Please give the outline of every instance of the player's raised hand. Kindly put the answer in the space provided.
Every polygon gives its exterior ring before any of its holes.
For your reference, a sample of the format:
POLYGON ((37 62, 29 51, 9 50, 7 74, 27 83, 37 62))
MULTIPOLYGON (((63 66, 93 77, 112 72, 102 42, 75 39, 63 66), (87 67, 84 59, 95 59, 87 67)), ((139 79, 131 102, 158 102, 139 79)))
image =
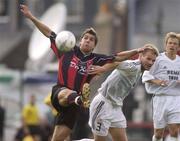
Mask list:
POLYGON ((29 6, 23 5, 25 4, 20 4, 20 10, 26 18, 27 18, 33 22, 35 26, 39 29, 39 31, 47 37, 49 38, 51 34, 52 30, 46 25, 43 23, 32 14, 28 7, 29 6))
POLYGON ((23 14, 25 16, 30 19, 31 17, 32 19, 32 14, 28 7, 26 5, 22 4, 20 4, 20 10, 23 14))
POLYGON ((138 48, 137 51, 138 53, 142 53, 144 51, 145 47, 140 47, 142 48, 138 48))
POLYGON ((143 47, 141 47, 137 49, 138 54, 139 53, 141 53, 147 48, 149 48, 145 46, 143 47))

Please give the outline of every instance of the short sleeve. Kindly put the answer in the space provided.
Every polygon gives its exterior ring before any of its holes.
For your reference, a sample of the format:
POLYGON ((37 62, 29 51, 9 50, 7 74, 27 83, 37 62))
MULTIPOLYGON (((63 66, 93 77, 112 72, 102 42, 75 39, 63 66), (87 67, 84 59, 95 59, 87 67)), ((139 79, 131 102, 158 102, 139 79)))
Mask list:
POLYGON ((142 78, 142 82, 144 83, 150 80, 155 79, 153 75, 151 75, 149 71, 144 71, 142 78))
POLYGON ((110 63, 114 61, 115 57, 114 55, 110 56, 104 55, 95 54, 97 59, 96 60, 94 63, 94 65, 100 65, 101 66, 107 63, 110 63))

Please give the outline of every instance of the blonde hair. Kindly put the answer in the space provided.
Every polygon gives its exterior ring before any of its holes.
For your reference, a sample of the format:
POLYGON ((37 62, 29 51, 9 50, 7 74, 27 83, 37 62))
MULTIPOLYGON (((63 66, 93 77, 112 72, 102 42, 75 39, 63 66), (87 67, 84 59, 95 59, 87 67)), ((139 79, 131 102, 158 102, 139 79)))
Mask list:
POLYGON ((177 36, 180 41, 180 33, 177 33, 177 36))
POLYGON ((166 34, 164 42, 165 42, 165 46, 166 45, 169 38, 174 38, 178 39, 179 43, 180 46, 180 34, 178 34, 174 32, 170 32, 166 34))
POLYGON ((159 51, 155 45, 151 44, 146 44, 142 47, 145 48, 143 52, 141 53, 144 54, 147 52, 151 50, 157 57, 159 55, 159 51))

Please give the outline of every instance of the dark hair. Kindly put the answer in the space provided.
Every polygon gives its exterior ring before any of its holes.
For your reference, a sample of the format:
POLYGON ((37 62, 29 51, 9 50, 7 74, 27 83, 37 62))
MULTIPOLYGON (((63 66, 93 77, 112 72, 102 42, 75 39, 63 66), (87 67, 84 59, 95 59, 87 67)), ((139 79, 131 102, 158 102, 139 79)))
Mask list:
POLYGON ((97 33, 96 33, 95 29, 94 29, 91 27, 86 29, 85 30, 82 34, 81 36, 81 40, 84 36, 84 35, 88 33, 94 36, 95 38, 95 45, 97 45, 98 41, 97 33))

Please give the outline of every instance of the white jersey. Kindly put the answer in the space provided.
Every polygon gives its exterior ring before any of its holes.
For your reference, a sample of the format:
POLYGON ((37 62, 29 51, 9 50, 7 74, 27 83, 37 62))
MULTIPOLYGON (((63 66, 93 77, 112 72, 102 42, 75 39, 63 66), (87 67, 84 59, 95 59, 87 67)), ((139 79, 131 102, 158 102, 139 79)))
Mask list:
POLYGON ((98 89, 98 93, 102 94, 103 96, 109 100, 110 100, 113 105, 117 105, 122 106, 124 98, 129 94, 132 88, 136 85, 142 74, 141 69, 141 64, 139 60, 128 60, 120 63, 117 67, 107 78, 102 84, 100 88, 98 89))
POLYGON ((149 80, 156 79, 165 80, 168 82, 168 86, 164 87, 160 86, 150 83, 145 83, 145 87, 147 92, 151 94, 160 95, 164 94, 167 95, 180 95, 180 82, 177 81, 180 81, 180 57, 178 56, 176 56, 176 59, 172 60, 168 58, 165 54, 166 53, 161 53, 156 59, 155 63, 153 65, 149 71, 145 71, 142 77, 142 81, 145 82, 149 80))

